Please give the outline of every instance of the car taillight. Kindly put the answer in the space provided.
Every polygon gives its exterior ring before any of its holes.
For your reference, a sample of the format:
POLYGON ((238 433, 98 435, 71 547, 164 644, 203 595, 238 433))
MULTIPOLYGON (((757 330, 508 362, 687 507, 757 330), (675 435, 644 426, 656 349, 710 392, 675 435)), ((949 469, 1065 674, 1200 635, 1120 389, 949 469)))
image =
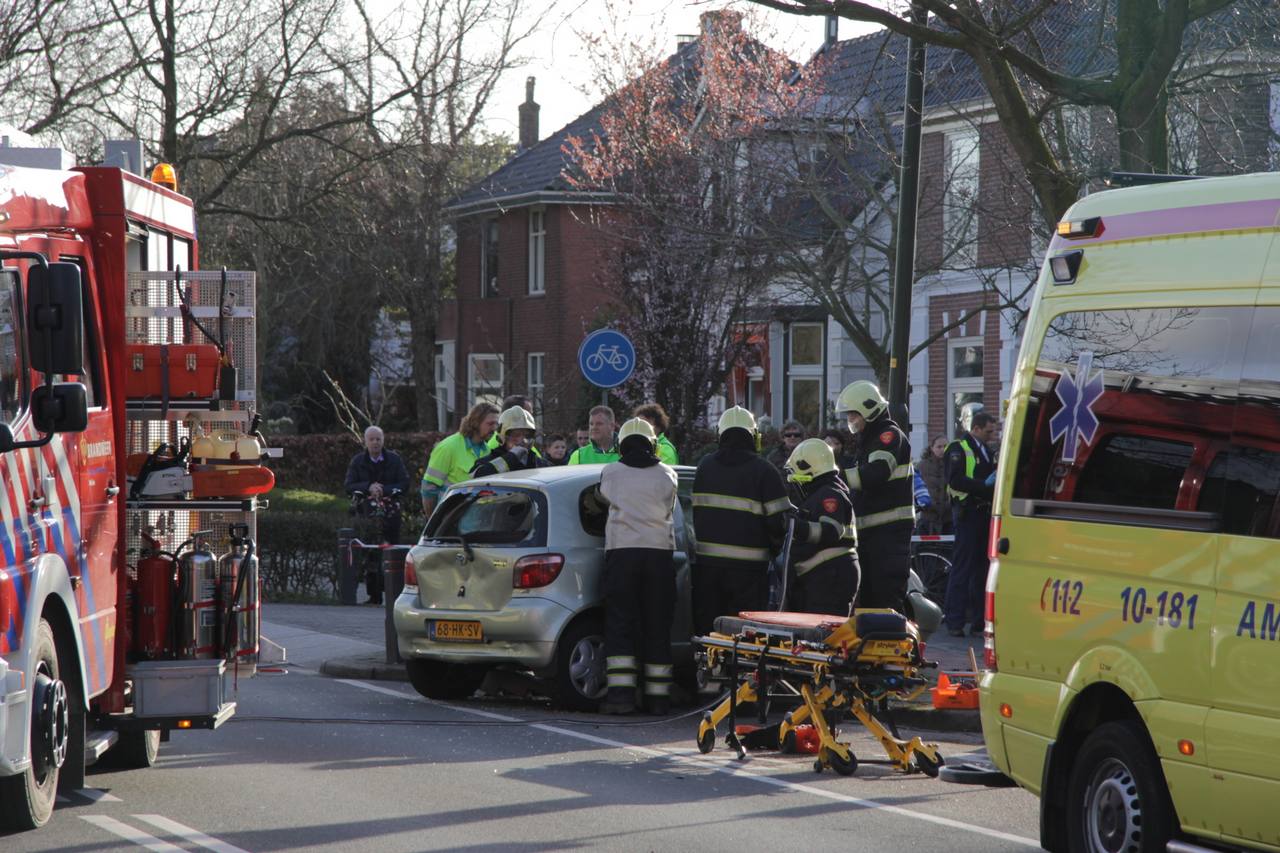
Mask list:
POLYGON ((417 587, 418 583, 416 575, 416 570, 412 559, 406 559, 404 563, 403 582, 405 587, 417 587))
POLYGON ((520 589, 529 589, 543 587, 552 583, 558 576, 564 564, 564 557, 559 554, 543 554, 523 557, 517 561, 513 569, 513 588, 520 589))
POLYGON ((987 580, 984 599, 983 660, 985 669, 993 672, 998 670, 997 659, 994 642, 995 626, 995 591, 997 583, 999 570, 999 560, 993 560, 990 565, 987 580))

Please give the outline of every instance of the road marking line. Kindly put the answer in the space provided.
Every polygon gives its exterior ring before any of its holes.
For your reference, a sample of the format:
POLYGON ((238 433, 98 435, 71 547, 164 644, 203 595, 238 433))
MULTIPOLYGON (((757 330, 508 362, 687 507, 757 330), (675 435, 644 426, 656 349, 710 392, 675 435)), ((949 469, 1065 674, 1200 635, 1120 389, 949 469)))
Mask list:
POLYGON ((94 802, 121 802, 121 799, 101 789, 86 788, 82 789, 78 789, 74 792, 94 802))
POLYGON ((148 823, 186 841, 217 853, 248 853, 242 849, 230 844, 211 837, 199 831, 160 815, 148 814, 135 814, 134 818, 148 823))
MULTIPOLYGON (((548 724, 538 723, 512 716, 425 699, 429 703, 461 713, 504 722, 525 723, 531 728, 607 747, 632 751, 648 757, 665 759, 793 791, 869 809, 876 809, 954 829, 964 830, 989 837, 1023 845, 1033 849, 1040 849, 1040 842, 1025 837, 944 817, 916 811, 874 800, 856 797, 759 773, 754 773, 701 756, 636 745, 548 724)), ((375 692, 402 698, 416 698, 408 693, 357 680, 336 679, 342 683, 375 692)))
POLYGON ((183 848, 175 846, 113 818, 103 815, 82 815, 82 819, 137 845, 159 853, 186 853, 183 848))

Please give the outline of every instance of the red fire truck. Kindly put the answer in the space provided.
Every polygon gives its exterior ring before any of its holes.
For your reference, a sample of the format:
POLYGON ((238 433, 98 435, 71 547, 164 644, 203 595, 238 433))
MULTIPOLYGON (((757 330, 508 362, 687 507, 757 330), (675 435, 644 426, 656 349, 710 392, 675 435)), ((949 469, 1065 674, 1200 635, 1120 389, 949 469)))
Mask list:
POLYGON ((118 168, 42 169, 0 165, 0 584, 0 824, 9 829, 35 828, 49 820, 58 792, 84 787, 84 767, 106 754, 127 766, 149 766, 171 729, 214 728, 234 713, 234 679, 253 674, 258 640, 256 557, 252 556, 254 489, 208 489, 209 470, 218 483, 261 460, 245 459, 228 468, 192 464, 188 449, 197 437, 222 431, 249 432, 254 374, 252 274, 198 271, 193 204, 176 190, 118 168), (159 494, 137 486, 160 468, 175 486, 159 494), (145 471, 130 470, 128 455, 148 454, 145 471), (204 493, 190 486, 191 476, 206 476, 204 493), (220 561, 213 549, 230 548, 220 561))

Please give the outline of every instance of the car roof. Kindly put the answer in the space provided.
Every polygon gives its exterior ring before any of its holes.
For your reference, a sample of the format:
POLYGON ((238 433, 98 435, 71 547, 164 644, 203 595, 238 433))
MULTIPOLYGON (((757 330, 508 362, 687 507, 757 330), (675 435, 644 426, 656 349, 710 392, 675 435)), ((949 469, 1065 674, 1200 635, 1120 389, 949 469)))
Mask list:
MULTIPOLYGON (((456 484, 460 486, 473 482, 502 482, 503 484, 542 487, 558 483, 591 483, 599 480, 606 463, 554 466, 510 472, 482 477, 456 484)), ((695 467, 686 465, 671 466, 681 477, 689 477, 696 471, 695 467)))

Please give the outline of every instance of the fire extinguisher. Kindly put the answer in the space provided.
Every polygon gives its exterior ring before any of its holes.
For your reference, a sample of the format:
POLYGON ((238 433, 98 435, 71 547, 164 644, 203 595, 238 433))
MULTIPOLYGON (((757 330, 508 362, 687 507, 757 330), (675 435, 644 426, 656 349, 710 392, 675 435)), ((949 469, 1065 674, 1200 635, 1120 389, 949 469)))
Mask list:
POLYGON ((203 540, 212 531, 199 531, 179 547, 177 556, 178 600, 181 615, 177 648, 178 657, 185 659, 216 657, 218 652, 218 561, 203 540))
POLYGON ((132 650, 139 658, 153 660, 168 659, 173 656, 172 607, 174 597, 176 566, 174 556, 162 550, 160 542, 148 531, 141 533, 145 544, 138 561, 135 597, 137 615, 132 635, 132 650))
POLYGON ((238 668, 248 667, 247 677, 252 676, 256 670, 259 652, 260 622, 260 602, 258 560, 254 541, 249 535, 249 526, 245 524, 232 524, 229 529, 231 550, 220 558, 218 567, 222 622, 222 652, 225 659, 236 664, 238 668))

